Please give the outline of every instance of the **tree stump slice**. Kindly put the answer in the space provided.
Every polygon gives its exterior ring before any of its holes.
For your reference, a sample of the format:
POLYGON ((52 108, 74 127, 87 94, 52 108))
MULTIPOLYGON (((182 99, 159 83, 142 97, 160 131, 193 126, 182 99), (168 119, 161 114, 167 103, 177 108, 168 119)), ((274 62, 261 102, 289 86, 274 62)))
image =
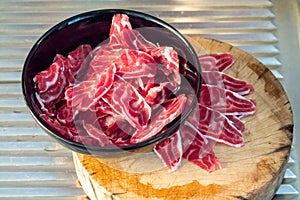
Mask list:
POLYGON ((211 174, 184 160, 181 167, 177 172, 169 173, 153 152, 136 154, 126 157, 110 159, 98 158, 92 156, 73 153, 74 161, 78 178, 83 188, 91 200, 108 199, 131 200, 135 199, 168 200, 188 199, 201 200, 229 200, 233 199, 240 200, 252 199, 267 200, 272 199, 276 190, 282 181, 290 151, 292 142, 293 120, 291 107, 287 96, 280 83, 267 68, 253 57, 245 52, 226 43, 210 39, 193 37, 191 42, 200 55, 202 52, 213 53, 230 52, 236 60, 234 64, 226 73, 251 83, 256 91, 247 97, 255 100, 257 105, 257 112, 252 116, 245 117, 246 128, 244 132, 245 144, 242 148, 234 148, 219 144, 214 146, 215 153, 223 168, 211 174))

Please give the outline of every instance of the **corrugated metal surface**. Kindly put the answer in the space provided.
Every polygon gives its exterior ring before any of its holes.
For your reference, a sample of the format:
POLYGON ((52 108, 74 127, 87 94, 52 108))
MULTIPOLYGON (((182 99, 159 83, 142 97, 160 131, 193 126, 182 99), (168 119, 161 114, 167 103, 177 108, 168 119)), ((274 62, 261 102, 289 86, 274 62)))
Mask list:
MULTIPOLYGON (((265 0, 235 0, 227 1, 217 0, 213 1, 205 0, 195 1, 191 0, 181 1, 177 0, 167 1, 160 0, 150 1, 146 0, 112 1, 105 0, 101 1, 55 0, 2 0, 0 4, 0 199, 67 199, 86 199, 85 194, 78 184, 72 161, 71 152, 58 144, 45 134, 36 124, 26 109, 21 92, 20 84, 22 65, 29 50, 38 37, 55 24, 66 18, 84 11, 108 8, 123 8, 140 10, 161 18, 170 23, 185 34, 196 35, 218 39, 232 44, 252 54, 270 68, 279 80, 283 78, 280 72, 282 65, 278 58, 280 51, 277 46, 278 42, 276 35, 277 27, 275 23, 276 17, 272 11, 273 7, 272 2, 265 0)), ((285 180, 277 192, 277 199, 295 197, 298 193, 290 183, 297 178, 295 173, 290 169, 285 172, 285 180)), ((289 165, 294 166, 294 159, 290 158, 289 165)))

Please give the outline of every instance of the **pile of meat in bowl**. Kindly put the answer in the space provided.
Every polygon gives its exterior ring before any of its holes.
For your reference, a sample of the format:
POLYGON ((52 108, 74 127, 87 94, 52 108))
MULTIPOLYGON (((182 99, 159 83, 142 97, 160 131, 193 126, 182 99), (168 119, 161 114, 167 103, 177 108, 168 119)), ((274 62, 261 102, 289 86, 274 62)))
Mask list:
POLYGON ((182 53, 182 49, 151 42, 144 37, 138 30, 133 29, 129 16, 125 14, 117 13, 112 16, 109 32, 109 39, 93 48, 90 44, 81 44, 66 55, 56 54, 50 66, 34 75, 32 79, 34 83, 34 99, 40 111, 39 116, 48 127, 55 131, 55 135, 73 144, 72 150, 78 151, 74 144, 105 149, 121 149, 130 150, 151 144, 154 151, 171 172, 178 169, 183 158, 188 160, 208 171, 213 171, 219 169, 220 165, 213 151, 212 141, 218 142, 237 147, 242 146, 244 142, 242 134, 244 127, 242 117, 255 113, 255 102, 244 97, 253 91, 252 86, 244 81, 233 78, 223 72, 233 64, 234 60, 230 54, 213 54, 196 57, 198 63, 200 62, 203 72, 203 82, 201 83, 199 75, 200 71, 195 68, 191 69, 186 55, 182 53))
POLYGON ((200 92, 201 80, 199 62, 195 53, 185 38, 173 28, 164 22, 154 17, 136 11, 120 10, 100 10, 81 14, 66 20, 57 25, 44 34, 31 50, 24 65, 22 81, 23 91, 27 104, 33 116, 42 128, 66 147, 77 152, 102 155, 109 152, 108 156, 113 156, 120 150, 142 151, 141 148, 150 146, 173 133, 192 111, 200 92), (193 100, 188 105, 188 97, 193 100))

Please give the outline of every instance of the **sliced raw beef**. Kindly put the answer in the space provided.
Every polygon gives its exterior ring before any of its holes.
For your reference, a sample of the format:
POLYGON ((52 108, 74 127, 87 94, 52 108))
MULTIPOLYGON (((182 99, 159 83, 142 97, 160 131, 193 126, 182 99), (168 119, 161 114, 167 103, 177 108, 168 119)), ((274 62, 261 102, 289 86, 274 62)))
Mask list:
POLYGON ((119 44, 123 49, 127 49, 140 50, 146 52, 147 52, 151 49, 156 48, 157 46, 151 42, 146 40, 137 30, 126 30, 126 29, 115 35, 111 35, 110 40, 110 44, 119 44))
POLYGON ((40 117, 50 126, 56 131, 57 134, 69 140, 77 142, 81 142, 81 141, 78 134, 76 127, 68 125, 69 126, 61 124, 57 119, 53 118, 51 118, 45 114, 41 114, 40 117))
POLYGON ((191 114, 188 118, 187 121, 202 133, 206 137, 219 142, 226 144, 230 146, 239 147, 243 145, 244 141, 241 130, 237 129, 225 115, 217 111, 199 104, 198 105, 191 114))
POLYGON ((57 54, 52 64, 45 70, 40 72, 34 77, 33 81, 35 82, 36 86, 37 93, 36 94, 37 99, 41 105, 42 110, 49 115, 54 115, 55 105, 57 103, 63 98, 64 94, 65 87, 67 87, 68 83, 68 82, 65 76, 65 70, 64 65, 65 57, 62 57, 64 56, 57 54))
POLYGON ((216 66, 216 59, 214 57, 207 55, 200 55, 202 56, 198 56, 199 61, 202 71, 218 71, 218 68, 216 66))
POLYGON ((133 135, 131 139, 131 143, 138 143, 144 141, 151 138, 158 133, 168 124, 181 114, 185 106, 185 103, 187 99, 185 95, 183 94, 182 94, 177 97, 169 100, 164 103, 159 107, 159 111, 154 112, 150 122, 147 127, 143 130, 137 130, 133 135))
POLYGON ((231 54, 229 53, 220 53, 218 54, 210 54, 202 55, 198 57, 199 59, 200 65, 203 71, 218 71, 222 72, 226 70, 231 67, 234 62, 234 60, 231 54))
MULTIPOLYGON (((192 101, 192 95, 187 97, 183 92, 193 90, 181 78, 179 66, 183 66, 187 63, 183 52, 177 51, 170 47, 156 45, 146 39, 137 29, 133 31, 127 14, 117 14, 113 17, 108 38, 93 50, 90 45, 81 45, 65 57, 58 54, 49 68, 37 74, 34 78, 37 100, 43 113, 41 117, 61 136, 69 140, 83 144, 104 147, 131 145, 148 140, 168 130, 168 125, 183 113, 187 111, 192 101), (180 87, 183 91, 178 95, 180 87)), ((232 77, 222 72, 233 66, 234 60, 231 54, 227 53, 200 55, 199 60, 202 68, 204 84, 196 107, 186 121, 182 123, 176 132, 154 146, 154 151, 168 168, 170 172, 177 170, 180 166, 182 158, 187 160, 210 172, 222 168, 213 151, 213 142, 217 141, 235 147, 240 147, 245 143, 241 132, 245 130, 245 125, 241 118, 254 113, 256 109, 254 101, 241 96, 253 92, 253 87, 244 81, 232 77)))
POLYGON ((246 81, 240 80, 231 76, 228 75, 222 72, 216 71, 202 71, 203 84, 207 84, 216 86, 220 88, 224 88, 233 91, 231 92, 235 92, 241 95, 246 95, 252 93, 254 90, 252 85, 247 83, 246 81))
POLYGON ((153 108, 151 109, 156 109, 157 107, 168 99, 171 98, 169 97, 177 91, 175 90, 174 92, 174 83, 170 82, 165 82, 163 83, 162 83, 157 86, 152 87, 148 90, 146 96, 145 94, 145 99, 148 104, 153 108))
POLYGON ((116 76, 116 80, 114 81, 113 86, 109 94, 105 95, 103 98, 104 101, 109 104, 114 111, 124 117, 130 124, 138 129, 142 130, 147 127, 149 121, 151 116, 151 108, 144 99, 133 86, 126 81, 120 77, 116 76))
POLYGON ((64 85, 66 84, 66 80, 64 76, 64 68, 63 64, 66 58, 61 55, 57 54, 52 64, 45 70, 38 73, 33 79, 33 80, 36 84, 37 88, 37 90, 39 93, 43 93, 53 88, 57 88, 57 87, 59 83, 64 85))
POLYGON ((208 54, 211 56, 215 58, 216 60, 216 65, 218 69, 218 71, 221 71, 222 72, 226 70, 231 67, 234 62, 234 60, 231 54, 229 53, 217 53, 213 54, 208 54))
POLYGON ((112 19, 111 28, 110 26, 110 31, 109 35, 119 34, 121 32, 126 29, 130 30, 132 29, 131 24, 129 21, 129 17, 127 15, 123 14, 115 14, 112 19))
POLYGON ((180 167, 183 153, 182 148, 182 140, 180 132, 178 131, 162 141, 156 144, 153 150, 156 154, 162 161, 164 165, 168 168, 168 172, 173 172, 175 171, 180 167))
POLYGON ((179 60, 177 52, 171 47, 167 47, 163 46, 165 47, 159 47, 152 49, 151 49, 150 53, 153 58, 154 58, 156 62, 161 64, 165 67, 164 74, 168 76, 170 73, 174 72, 174 71, 179 73, 179 60))
POLYGON ((213 109, 223 113, 227 115, 242 115, 244 116, 254 114, 256 110, 256 105, 254 101, 250 99, 248 99, 236 93, 229 90, 210 85, 203 84, 201 88, 201 91, 200 96, 198 101, 201 105, 206 106, 213 109))
POLYGON ((136 50, 126 50, 118 59, 114 61, 117 67, 117 74, 121 76, 125 79, 148 77, 148 78, 153 77, 156 75, 156 67, 157 63, 155 61, 152 56, 142 51, 136 50))
POLYGON ((76 76, 78 72, 81 68, 88 56, 90 55, 92 51, 92 47, 89 45, 88 44, 84 44, 77 47, 77 48, 68 54, 67 61, 68 59, 70 63, 71 64, 66 66, 67 70, 71 70, 69 71, 73 74, 72 75, 76 76))
POLYGON ((217 159, 214 152, 211 144, 210 141, 203 137, 199 131, 189 126, 188 123, 184 123, 186 124, 181 125, 179 130, 181 135, 181 138, 183 138, 182 143, 183 154, 183 158, 195 164, 205 170, 209 172, 212 172, 217 170, 221 168, 221 165, 217 159))
POLYGON ((98 141, 98 145, 102 147, 107 146, 111 146, 114 144, 110 141, 109 136, 108 136, 104 133, 100 126, 96 127, 93 124, 87 123, 83 121, 83 128, 86 130, 87 134, 95 140, 98 141))
POLYGON ((57 119, 61 124, 66 125, 72 125, 74 123, 75 117, 77 111, 75 109, 71 108, 69 108, 66 104, 66 102, 62 102, 64 103, 57 109, 57 119))
POLYGON ((82 72, 87 74, 79 76, 84 77, 83 80, 87 80, 91 78, 94 74, 100 74, 108 67, 112 65, 113 61, 119 58, 120 56, 121 55, 127 51, 127 50, 120 48, 112 49, 108 50, 104 47, 110 47, 107 45, 104 45, 97 49, 99 50, 94 50, 94 55, 91 61, 90 62, 89 69, 86 71, 88 72, 84 71, 82 72))
POLYGON ((112 110, 112 109, 107 103, 102 100, 104 99, 100 99, 99 101, 95 103, 92 107, 89 108, 90 111, 96 114, 97 118, 101 118, 106 116, 109 115, 113 116, 117 114, 112 110))
POLYGON ((245 130, 245 122, 244 122, 238 117, 234 115, 227 115, 225 116, 229 119, 230 123, 232 123, 238 130, 243 131, 245 130))
POLYGON ((65 91, 65 98, 67 101, 67 106, 71 108, 75 108, 80 111, 86 111, 101 98, 110 88, 113 84, 114 79, 116 71, 116 69, 115 65, 111 65, 111 67, 109 67, 104 71, 100 74, 96 74, 94 75, 96 76, 89 80, 81 82, 80 83, 70 87, 65 91))
POLYGON ((100 119, 99 118, 99 123, 104 132, 109 136, 114 145, 121 146, 129 145, 131 136, 135 131, 135 128, 128 123, 127 121, 120 117, 116 116, 109 116, 109 115, 100 119))

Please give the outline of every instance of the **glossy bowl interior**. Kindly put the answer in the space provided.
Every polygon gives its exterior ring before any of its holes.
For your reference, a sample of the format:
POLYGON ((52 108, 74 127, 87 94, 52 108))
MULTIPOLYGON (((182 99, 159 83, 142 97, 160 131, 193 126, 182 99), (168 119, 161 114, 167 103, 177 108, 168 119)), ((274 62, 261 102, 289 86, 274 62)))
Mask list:
POLYGON ((108 9, 110 10, 96 10, 80 14, 65 20, 53 27, 40 37, 30 51, 25 62, 22 75, 22 87, 24 97, 33 117, 42 128, 51 136, 64 146, 76 152, 87 154, 105 155, 124 150, 131 151, 137 151, 141 148, 149 147, 158 141, 172 134, 187 117, 193 109, 196 103, 197 97, 200 93, 201 83, 201 74, 200 65, 195 52, 187 40, 175 29, 163 21, 147 14, 130 10, 108 9), (191 87, 181 87, 181 92, 186 93, 194 93, 195 95, 192 103, 188 110, 168 125, 168 129, 163 133, 158 136, 137 144, 121 147, 105 147, 89 146, 68 140, 55 133, 51 127, 40 117, 41 111, 35 100, 35 91, 33 77, 39 72, 46 69, 52 63, 53 59, 57 53, 66 55, 77 47, 82 44, 90 44, 93 48, 108 38, 111 22, 113 15, 119 13, 123 13, 128 15, 133 28, 138 30, 146 39, 161 46, 171 46, 176 50, 181 51, 185 56, 187 61, 186 65, 181 64, 180 71, 186 82, 191 87))

